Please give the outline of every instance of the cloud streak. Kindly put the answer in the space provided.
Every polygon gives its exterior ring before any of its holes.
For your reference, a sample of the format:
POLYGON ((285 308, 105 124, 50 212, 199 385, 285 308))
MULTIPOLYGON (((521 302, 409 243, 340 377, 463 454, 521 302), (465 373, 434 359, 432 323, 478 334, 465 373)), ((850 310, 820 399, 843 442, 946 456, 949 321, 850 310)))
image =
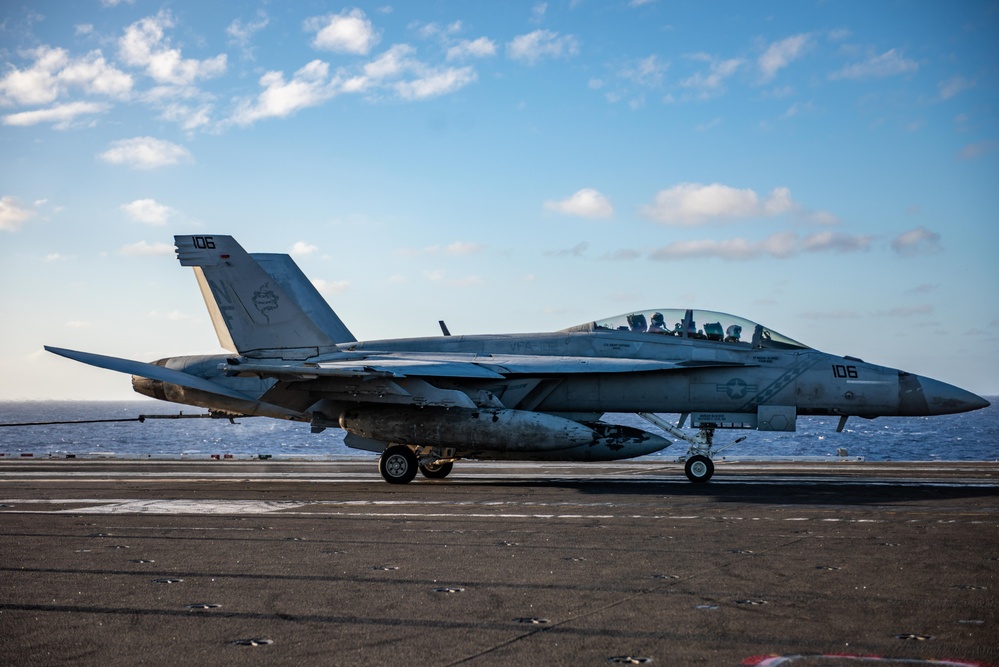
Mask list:
POLYGON ((892 49, 882 54, 873 56, 864 61, 848 65, 828 75, 830 80, 878 78, 882 78, 915 72, 918 68, 918 62, 903 57, 897 49, 892 49))
POLYGON ((923 226, 919 226, 895 237, 891 242, 892 249, 899 255, 903 257, 913 257, 934 254, 941 249, 939 234, 932 231, 923 226))
POLYGON ((786 67, 793 61, 801 57, 812 46, 812 39, 810 34, 804 32, 770 44, 758 60, 763 82, 770 82, 780 70, 786 67))
POLYGON ((652 251, 648 255, 653 261, 665 261, 714 258, 730 261, 740 261, 769 258, 774 259, 787 259, 806 253, 818 253, 825 252, 848 253, 868 250, 875 238, 871 236, 854 236, 842 233, 820 232, 802 236, 792 232, 778 232, 762 240, 754 241, 743 238, 716 240, 677 241, 652 251))

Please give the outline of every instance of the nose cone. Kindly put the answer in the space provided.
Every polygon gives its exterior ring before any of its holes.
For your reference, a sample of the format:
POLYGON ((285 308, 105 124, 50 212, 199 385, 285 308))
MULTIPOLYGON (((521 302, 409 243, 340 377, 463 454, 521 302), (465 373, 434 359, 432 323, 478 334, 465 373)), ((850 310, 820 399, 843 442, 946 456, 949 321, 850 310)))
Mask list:
POLYGON ((975 394, 955 386, 925 377, 900 373, 899 381, 900 389, 900 406, 902 415, 937 415, 967 412, 990 406, 990 402, 975 394))

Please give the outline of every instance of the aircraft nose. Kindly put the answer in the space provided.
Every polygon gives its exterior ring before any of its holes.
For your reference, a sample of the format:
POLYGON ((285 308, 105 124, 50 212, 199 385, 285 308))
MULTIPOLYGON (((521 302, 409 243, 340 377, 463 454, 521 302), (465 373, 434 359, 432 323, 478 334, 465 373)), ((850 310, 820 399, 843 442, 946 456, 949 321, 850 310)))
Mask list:
POLYGON ((918 415, 939 415, 966 412, 980 409, 990 406, 990 402, 975 394, 952 385, 926 377, 908 375, 907 379, 900 372, 900 401, 903 414, 918 415))

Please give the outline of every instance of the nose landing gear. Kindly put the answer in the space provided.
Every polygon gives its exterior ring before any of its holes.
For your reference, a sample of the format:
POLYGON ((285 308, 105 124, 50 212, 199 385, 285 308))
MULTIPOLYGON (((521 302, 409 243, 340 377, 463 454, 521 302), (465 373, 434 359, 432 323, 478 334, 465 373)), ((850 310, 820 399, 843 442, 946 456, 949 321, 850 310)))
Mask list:
POLYGON ((690 481, 696 483, 702 483, 706 482, 712 477, 714 470, 714 465, 711 459, 704 455, 696 454, 688 458, 685 464, 685 474, 690 481))
MULTIPOLYGON (((696 434, 688 434, 678 427, 671 424, 657 415, 650 413, 637 413, 639 416, 674 436, 689 443, 689 447, 685 457, 685 474, 692 483, 704 483, 711 479, 714 472, 714 465, 712 459, 712 443, 715 428, 701 427, 696 434)), ((745 439, 740 437, 734 442, 721 448, 724 449, 745 439)), ((681 425, 686 417, 681 420, 681 425)))

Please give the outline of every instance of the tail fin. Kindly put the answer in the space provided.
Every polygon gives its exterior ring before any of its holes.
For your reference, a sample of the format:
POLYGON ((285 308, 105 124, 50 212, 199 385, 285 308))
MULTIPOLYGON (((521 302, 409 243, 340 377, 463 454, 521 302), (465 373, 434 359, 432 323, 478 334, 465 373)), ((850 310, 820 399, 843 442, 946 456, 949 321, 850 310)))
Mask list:
POLYGON ((336 343, 355 341, 353 336, 288 255, 248 254, 231 236, 215 235, 174 236, 178 258, 182 266, 193 267, 221 345, 228 350, 250 356, 279 356, 285 358, 304 358, 335 350, 336 343))

